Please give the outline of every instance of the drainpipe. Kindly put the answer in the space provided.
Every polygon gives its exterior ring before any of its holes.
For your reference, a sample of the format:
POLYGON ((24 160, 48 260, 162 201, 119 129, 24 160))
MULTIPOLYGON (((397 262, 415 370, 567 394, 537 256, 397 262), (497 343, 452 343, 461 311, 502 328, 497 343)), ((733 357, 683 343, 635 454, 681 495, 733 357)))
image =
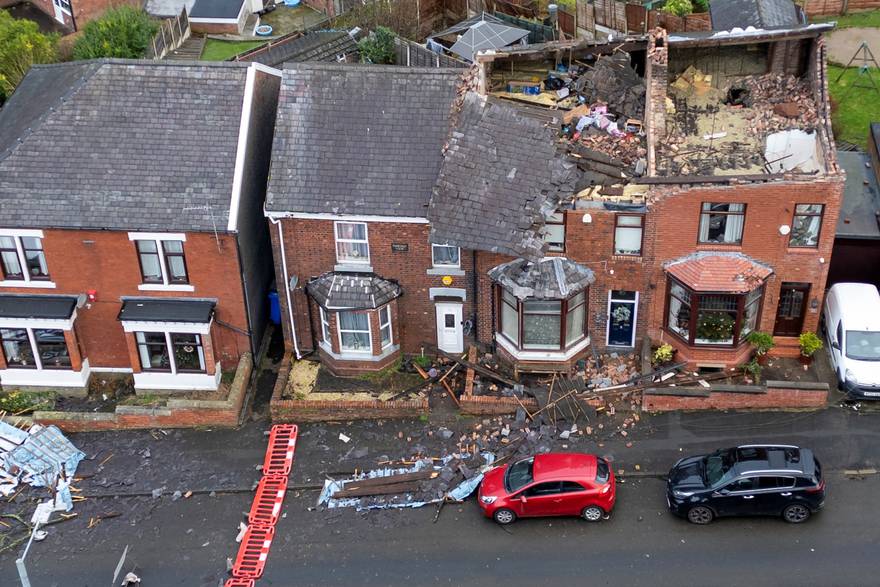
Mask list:
POLYGON ((288 274, 282 226, 279 220, 270 216, 269 219, 271 223, 277 226, 279 235, 279 244, 281 252, 282 269, 284 280, 284 288, 286 297, 290 326, 291 334, 295 352, 295 359, 300 359, 302 355, 299 349, 295 329, 295 324, 292 309, 292 302, 290 292, 290 280, 288 274))

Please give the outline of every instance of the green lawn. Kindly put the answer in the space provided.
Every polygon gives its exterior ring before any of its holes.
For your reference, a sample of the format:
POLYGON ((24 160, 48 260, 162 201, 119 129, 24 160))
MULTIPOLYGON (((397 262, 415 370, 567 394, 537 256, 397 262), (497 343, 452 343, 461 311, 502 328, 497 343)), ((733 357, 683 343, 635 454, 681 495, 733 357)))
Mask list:
POLYGON ((864 27, 871 27, 880 28, 880 10, 856 12, 845 15, 819 17, 811 19, 812 22, 822 22, 837 21, 837 28, 864 27))
POLYGON ((216 61, 223 61, 240 53, 258 46, 265 44, 265 41, 222 41, 208 38, 201 56, 201 60, 216 61))
MULTIPOLYGON (((870 86, 870 80, 865 76, 859 77, 857 68, 849 68, 839 82, 835 82, 843 68, 838 66, 828 65, 828 80, 830 93, 835 106, 832 111, 832 119, 835 138, 853 143, 865 148, 870 122, 880 121, 880 93, 873 89, 858 87, 852 88, 852 83, 857 80, 860 85, 870 86)), ((880 88, 880 70, 872 68, 871 75, 880 88)))

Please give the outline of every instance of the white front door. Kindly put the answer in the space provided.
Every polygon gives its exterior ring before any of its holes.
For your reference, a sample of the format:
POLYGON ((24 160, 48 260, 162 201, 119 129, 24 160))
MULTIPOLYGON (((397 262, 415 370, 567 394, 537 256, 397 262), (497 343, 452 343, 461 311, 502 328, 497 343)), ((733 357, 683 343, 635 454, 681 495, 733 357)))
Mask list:
POLYGON ((437 336, 437 345, 440 350, 451 353, 459 353, 463 352, 462 304, 458 303, 439 303, 435 304, 436 312, 437 336))

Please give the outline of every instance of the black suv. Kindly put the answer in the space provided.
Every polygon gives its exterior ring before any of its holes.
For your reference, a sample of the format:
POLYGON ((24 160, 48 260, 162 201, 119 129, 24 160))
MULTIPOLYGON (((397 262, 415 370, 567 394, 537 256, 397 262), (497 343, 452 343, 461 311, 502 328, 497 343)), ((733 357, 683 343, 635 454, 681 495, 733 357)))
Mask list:
POLYGON ((670 511, 696 524, 709 524, 715 517, 752 515, 781 515, 786 521, 794 523, 804 522, 824 505, 825 485, 819 462, 810 450, 786 445, 747 445, 734 448, 719 450, 711 454, 685 458, 678 461, 669 472, 667 483, 667 501, 670 511))

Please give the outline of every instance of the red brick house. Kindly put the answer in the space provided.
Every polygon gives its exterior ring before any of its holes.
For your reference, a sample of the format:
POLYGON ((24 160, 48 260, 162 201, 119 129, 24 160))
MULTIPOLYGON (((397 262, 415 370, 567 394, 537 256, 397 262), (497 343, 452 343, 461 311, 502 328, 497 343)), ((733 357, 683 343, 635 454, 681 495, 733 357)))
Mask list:
POLYGON ((258 351, 267 321, 267 292, 272 279, 269 242, 262 206, 280 77, 277 71, 258 64, 175 64, 171 62, 102 60, 33 67, 0 112, 0 269, 0 384, 5 389, 19 387, 84 388, 93 372, 133 373, 136 390, 216 389, 223 371, 234 370, 242 353, 258 351))
MULTIPOLYGON (((71 33, 81 30, 89 21, 97 19, 108 9, 124 5, 140 8, 144 3, 140 0, 26 0, 32 5, 57 22, 62 28, 71 33)), ((0 8, 17 4, 19 0, 6 1, 0 0, 0 8)))
POLYGON ((670 343, 692 367, 722 367, 742 363, 752 351, 746 337, 754 330, 774 334, 779 354, 797 354, 797 334, 817 329, 843 186, 831 135, 822 34, 826 24, 775 30, 654 35, 601 44, 578 41, 478 55, 476 72, 454 102, 445 87, 434 100, 425 95, 430 84, 407 82, 406 73, 328 66, 289 71, 282 86, 267 204, 279 283, 285 283, 285 325, 289 345, 300 355, 313 350, 339 374, 379 369, 403 353, 420 353, 428 344, 454 353, 476 340, 522 370, 568 369, 593 349, 640 350, 645 343, 670 343), (552 109, 537 105, 541 100, 507 90, 533 79, 535 70, 564 71, 564 84, 585 98, 552 109), (317 75, 337 71, 332 81, 317 75))

